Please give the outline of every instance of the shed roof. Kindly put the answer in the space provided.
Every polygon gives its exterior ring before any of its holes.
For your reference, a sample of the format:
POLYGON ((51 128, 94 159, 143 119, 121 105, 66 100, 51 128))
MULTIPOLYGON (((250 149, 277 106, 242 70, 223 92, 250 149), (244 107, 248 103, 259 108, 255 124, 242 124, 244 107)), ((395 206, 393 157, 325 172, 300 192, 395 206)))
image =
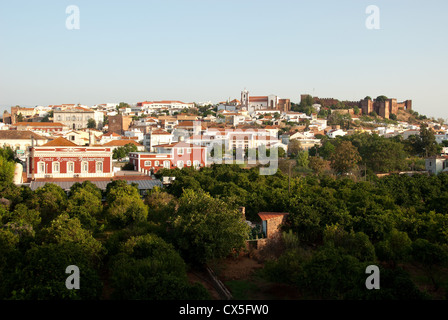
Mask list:
POLYGON ((262 221, 268 220, 279 217, 280 216, 284 216, 289 214, 290 213, 273 212, 259 212, 258 214, 262 221))

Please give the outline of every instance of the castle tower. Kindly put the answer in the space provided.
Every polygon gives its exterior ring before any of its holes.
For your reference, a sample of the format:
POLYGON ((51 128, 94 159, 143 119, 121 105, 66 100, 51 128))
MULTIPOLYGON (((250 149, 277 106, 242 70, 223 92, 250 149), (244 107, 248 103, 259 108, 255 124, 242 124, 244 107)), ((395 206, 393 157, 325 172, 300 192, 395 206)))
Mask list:
POLYGON ((373 111, 374 111, 373 104, 372 100, 368 99, 363 99, 365 100, 361 100, 361 104, 362 114, 363 114, 367 115, 373 111))
POLYGON ((389 115, 392 114, 396 114, 394 115, 398 114, 398 108, 397 99, 393 98, 388 100, 389 102, 389 115))
POLYGON ((376 103, 378 106, 378 111, 376 111, 377 114, 382 117, 386 119, 389 119, 390 101, 388 100, 384 101, 376 101, 376 103))

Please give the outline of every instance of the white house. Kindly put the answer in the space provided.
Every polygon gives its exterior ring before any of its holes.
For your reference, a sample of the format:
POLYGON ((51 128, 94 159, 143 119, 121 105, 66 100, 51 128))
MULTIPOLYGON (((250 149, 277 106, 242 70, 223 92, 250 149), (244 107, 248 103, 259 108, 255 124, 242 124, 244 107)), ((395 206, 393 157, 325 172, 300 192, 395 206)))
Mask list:
POLYGON ((335 138, 339 136, 344 136, 348 133, 346 132, 341 129, 332 129, 327 132, 327 136, 330 138, 335 138))
POLYGON ((428 172, 432 174, 438 174, 445 171, 448 171, 447 159, 445 157, 441 156, 434 156, 425 159, 425 167, 428 172))
POLYGON ((283 119, 287 121, 288 122, 299 122, 303 120, 304 119, 310 119, 311 121, 311 117, 306 115, 305 113, 297 112, 284 112, 282 115, 283 119))
POLYGON ((445 134, 436 134, 434 135, 435 137, 436 142, 439 144, 440 144, 443 142, 441 141, 448 140, 448 136, 445 132, 445 134))
POLYGON ((126 137, 133 138, 135 137, 137 141, 142 141, 144 138, 144 134, 141 130, 137 128, 135 128, 125 131, 124 132, 124 136, 126 137))
POLYGON ((48 143, 49 139, 43 136, 37 134, 31 131, 5 130, 0 130, 0 147, 4 148, 8 147, 12 148, 20 159, 24 159, 27 155, 28 147, 35 146, 39 146, 48 143))
POLYGON ((173 134, 161 129, 156 129, 144 135, 143 142, 144 147, 151 152, 154 152, 154 146, 160 145, 171 144, 173 141, 173 134))

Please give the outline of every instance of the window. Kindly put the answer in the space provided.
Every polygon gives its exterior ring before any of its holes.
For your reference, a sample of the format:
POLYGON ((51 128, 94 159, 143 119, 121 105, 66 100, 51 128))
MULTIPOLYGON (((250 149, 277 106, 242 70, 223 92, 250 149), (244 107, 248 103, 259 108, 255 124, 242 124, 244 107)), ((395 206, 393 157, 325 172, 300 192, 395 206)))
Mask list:
POLYGON ((86 173, 88 173, 88 162, 82 162, 81 167, 81 172, 86 173))
POLYGON ((151 161, 145 161, 144 164, 144 166, 151 166, 151 161))
POLYGON ((193 163, 193 166, 196 168, 200 166, 200 162, 197 160, 196 159, 193 163))
POLYGON ((191 161, 189 159, 187 162, 187 166, 191 166, 191 161))
POLYGON ((72 162, 68 162, 67 165, 67 172, 69 173, 73 173, 74 171, 74 163, 72 162))
POLYGON ((177 163, 178 168, 183 168, 184 166, 184 162, 181 160, 180 159, 177 163))
POLYGON ((96 172, 103 172, 103 162, 97 162, 96 165, 96 172))
POLYGON ((178 148, 178 154, 184 154, 184 152, 183 148, 178 148))
POLYGON ((164 168, 170 169, 171 164, 170 161, 164 161, 164 168))
POLYGON ((60 165, 59 162, 53 162, 52 167, 52 172, 55 173, 59 173, 60 169, 60 165))
POLYGON ((39 162, 38 165, 38 173, 45 173, 45 163, 43 162, 39 162))
POLYGON ((155 161, 154 164, 156 167, 160 165, 159 162, 160 161, 155 161))
POLYGON ((191 148, 187 148, 187 154, 191 154, 192 149, 191 148))

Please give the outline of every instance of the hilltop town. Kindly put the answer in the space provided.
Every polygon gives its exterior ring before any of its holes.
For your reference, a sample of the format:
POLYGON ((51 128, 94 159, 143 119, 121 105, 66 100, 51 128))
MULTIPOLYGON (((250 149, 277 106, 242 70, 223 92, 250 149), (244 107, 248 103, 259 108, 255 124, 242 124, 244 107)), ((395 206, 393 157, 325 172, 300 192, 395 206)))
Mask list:
POLYGON ((431 119, 414 111, 411 99, 402 102, 383 96, 350 101, 301 95, 298 103, 274 95, 254 96, 244 89, 238 98, 215 103, 188 103, 172 100, 110 103, 94 105, 67 104, 30 107, 13 106, 4 112, 0 126, 0 251, 2 259, 0 278, 6 279, 0 297, 7 299, 145 299, 154 300, 199 299, 382 299, 443 299, 448 291, 445 269, 448 259, 446 227, 448 223, 447 196, 448 127, 442 119, 431 119), (89 277, 80 291, 66 290, 63 268, 69 265, 77 266, 89 277), (386 281, 381 282, 382 290, 372 291, 364 286, 367 265, 379 266, 386 281))
POLYGON ((333 139, 337 137, 359 133, 376 134, 387 138, 399 136, 406 140, 410 137, 419 135, 421 123, 433 131, 437 143, 444 147, 437 156, 444 156, 448 151, 444 141, 448 141, 447 128, 442 119, 430 119, 412 110, 412 100, 397 103, 397 99, 380 96, 375 99, 367 97, 358 101, 341 101, 331 98, 318 98, 303 93, 299 104, 275 95, 253 96, 243 89, 239 98, 215 103, 187 103, 180 101, 144 101, 133 104, 123 103, 108 103, 89 106, 77 104, 68 104, 41 106, 30 108, 15 106, 4 112, 0 126, 0 146, 12 148, 23 165, 22 172, 17 178, 17 182, 37 186, 50 181, 56 182, 62 178, 66 181, 90 178, 107 180, 113 178, 149 180, 162 168, 204 167, 211 164, 210 149, 219 141, 224 147, 222 157, 228 160, 235 156, 237 149, 242 149, 247 159, 248 150, 260 148, 275 149, 281 157, 286 154, 292 141, 300 141, 300 149, 305 151, 322 146, 323 138, 333 139))

